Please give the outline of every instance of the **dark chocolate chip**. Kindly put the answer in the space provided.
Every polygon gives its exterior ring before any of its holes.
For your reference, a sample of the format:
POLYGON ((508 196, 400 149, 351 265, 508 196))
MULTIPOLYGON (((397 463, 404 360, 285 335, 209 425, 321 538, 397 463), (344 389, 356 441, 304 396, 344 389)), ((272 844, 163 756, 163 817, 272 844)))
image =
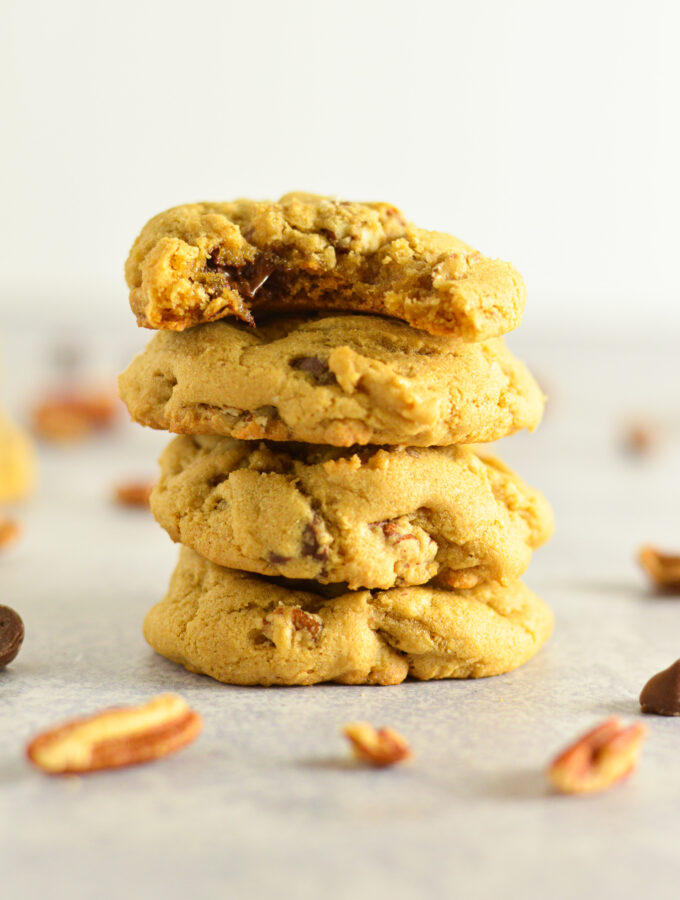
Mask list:
POLYGON ((243 281, 243 291, 251 299, 253 299, 275 269, 275 265, 273 261, 265 256, 260 256, 255 262, 245 267, 241 272, 241 277, 243 281))
POLYGON ((290 361, 291 368, 305 372, 311 375, 316 383, 320 385, 325 385, 336 384, 337 380, 335 374, 330 370, 327 362, 316 357, 312 356, 299 356, 290 361))
POLYGON ((328 550, 320 545, 318 532, 321 522, 320 516, 315 514, 312 521, 305 526, 302 536, 301 552, 303 557, 311 557, 320 561, 325 561, 328 557, 328 550))
POLYGON ((12 608, 5 606, 0 606, 0 668, 4 667, 11 663, 16 657, 21 647, 24 637, 24 626, 21 618, 12 608))
POLYGON ((653 676, 644 687, 640 695, 640 704, 643 712, 653 714, 668 716, 680 715, 680 660, 677 660, 674 664, 653 676))
POLYGON ((253 299, 275 269, 275 262, 263 255, 253 262, 239 266, 229 265, 221 261, 218 253, 214 252, 206 261, 204 278, 208 291, 216 291, 220 293, 226 287, 237 291, 249 299, 253 299))
POLYGON ((291 557, 284 556, 274 552, 270 552, 268 555, 268 560, 271 564, 275 565, 284 564, 290 561, 291 557))

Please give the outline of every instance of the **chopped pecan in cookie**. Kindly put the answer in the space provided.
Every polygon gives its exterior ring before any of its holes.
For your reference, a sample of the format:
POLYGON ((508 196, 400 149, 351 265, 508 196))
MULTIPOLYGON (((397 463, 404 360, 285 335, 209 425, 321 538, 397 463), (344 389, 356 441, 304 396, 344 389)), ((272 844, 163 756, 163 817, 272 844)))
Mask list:
POLYGON ((305 611, 298 607, 281 605, 265 616, 263 622, 262 634, 280 649, 290 649, 297 638, 307 643, 317 644, 320 638, 323 627, 322 619, 317 615, 305 611))

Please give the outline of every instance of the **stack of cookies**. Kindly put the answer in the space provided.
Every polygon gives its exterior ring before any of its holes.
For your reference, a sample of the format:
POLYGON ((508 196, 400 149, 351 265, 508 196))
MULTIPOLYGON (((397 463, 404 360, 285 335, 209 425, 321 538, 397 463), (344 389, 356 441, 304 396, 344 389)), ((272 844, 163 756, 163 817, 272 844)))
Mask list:
POLYGON ((472 447, 539 424, 544 396, 525 367, 509 353, 499 336, 518 325, 526 299, 523 281, 510 264, 488 259, 456 238, 415 228, 392 205, 351 203, 298 193, 274 203, 248 201, 180 206, 151 219, 134 244, 125 270, 138 323, 159 332, 120 378, 121 395, 135 421, 179 434, 161 456, 161 478, 150 499, 155 518, 183 548, 166 597, 147 614, 144 636, 159 653, 191 670, 234 684, 399 683, 409 675, 421 679, 478 677, 506 672, 532 657, 552 632, 552 613, 519 579, 535 549, 551 535, 552 516, 545 499, 496 459, 472 447))

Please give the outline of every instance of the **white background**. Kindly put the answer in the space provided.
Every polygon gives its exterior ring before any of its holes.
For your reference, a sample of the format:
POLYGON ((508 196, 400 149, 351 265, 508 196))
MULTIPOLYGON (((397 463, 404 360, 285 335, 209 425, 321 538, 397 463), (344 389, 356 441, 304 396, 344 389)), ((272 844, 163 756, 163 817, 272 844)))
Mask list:
POLYGON ((636 721, 642 684, 679 654, 680 601, 650 596, 634 560, 643 542, 678 551, 680 416, 677 411, 680 308, 676 283, 680 165, 678 115, 680 2, 363 2, 57 2, 0 0, 0 89, 3 99, 0 151, 0 325, 5 373, 2 402, 25 421, 29 399, 59 378, 70 340, 83 371, 119 372, 150 334, 135 328, 121 271, 130 243, 148 217, 173 203, 247 195, 269 197, 297 188, 396 202, 421 226, 442 228, 517 264, 531 288, 527 317, 511 343, 552 397, 540 430, 504 441, 502 454, 555 505, 556 537, 536 554, 526 579, 557 613, 555 635, 537 658, 508 677, 377 689, 344 687, 259 691, 214 685, 156 656, 142 641, 144 612, 164 593, 177 551, 150 515, 111 503, 114 483, 156 476, 155 457, 169 436, 127 423, 89 443, 40 447, 41 484, 34 501, 16 512, 25 533, 0 561, 0 601, 16 607, 26 622, 26 639, 16 662, 0 673, 0 788, 10 816, 0 817, 3 897, 87 900, 284 897, 343 899, 448 897, 654 900, 678 895, 678 719, 645 716, 650 732, 638 773, 627 784, 591 800, 551 796, 543 771, 554 752, 611 713, 636 721), (23 762, 25 740, 54 721, 146 697, 176 689, 205 716, 205 732, 192 748, 158 764, 86 779, 46 779, 23 762), (412 767, 381 774, 353 769, 337 730, 348 719, 366 719, 402 730, 417 751, 412 767), (659 445, 645 457, 622 452, 622 422, 650 419, 659 445))
POLYGON ((170 205, 192 200, 271 197, 296 188, 397 203, 418 225, 452 231, 489 254, 512 260, 529 281, 531 320, 603 328, 622 323, 666 324, 670 315, 680 318, 676 274, 680 196, 678 116, 680 4, 672 0, 554 3, 537 0, 469 2, 204 2, 4 0, 0 47, 3 112, 0 237, 0 327, 38 320, 63 325, 73 320, 131 326, 121 269, 130 244, 147 218, 170 205))

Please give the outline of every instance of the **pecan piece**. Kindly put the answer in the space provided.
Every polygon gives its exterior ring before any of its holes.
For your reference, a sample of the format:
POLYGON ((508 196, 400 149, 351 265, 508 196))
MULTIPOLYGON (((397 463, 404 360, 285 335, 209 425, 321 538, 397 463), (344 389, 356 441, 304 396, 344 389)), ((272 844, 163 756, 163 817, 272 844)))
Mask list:
POLYGON ((562 793, 592 793, 605 790, 629 776, 636 766, 642 744, 647 732, 646 726, 638 723, 625 728, 618 717, 613 716, 582 736, 558 756, 549 767, 548 776, 555 788, 562 793))
POLYGON ((648 455, 658 448, 661 436, 659 428, 650 421, 638 420, 629 422, 622 428, 621 441, 622 448, 629 454, 640 457, 648 455))
POLYGON ((143 706, 108 709, 87 717, 67 722, 37 736, 27 746, 27 756, 34 765, 50 774, 84 774, 98 770, 133 765, 150 761, 168 755, 194 740, 202 730, 202 719, 179 695, 165 694, 156 697, 143 706))
POLYGON ((49 394, 32 409, 33 428, 38 435, 46 440, 57 442, 81 439, 112 425, 119 411, 119 402, 116 394, 112 391, 71 387, 49 394))
POLYGON ((343 734, 349 739, 353 751, 356 758, 375 767, 388 767, 411 758, 412 752, 407 740, 397 732, 388 727, 377 729, 368 722, 359 721, 347 724, 343 729, 343 734))
POLYGON ((318 644, 323 628, 323 620, 317 615, 306 612, 299 607, 287 606, 279 606, 264 617, 262 632, 264 636, 280 649, 290 649, 296 637, 312 644, 318 644))
POLYGON ((638 552, 637 560, 658 590, 671 593, 680 593, 680 555, 663 553, 651 546, 642 546, 638 552))
POLYGON ((13 543, 18 539, 21 533, 21 527, 16 521, 0 517, 0 548, 4 547, 13 543))
POLYGON ((119 485, 116 487, 114 496, 116 503, 122 506, 140 508, 148 508, 150 503, 150 496, 154 486, 154 482, 128 482, 119 485))

